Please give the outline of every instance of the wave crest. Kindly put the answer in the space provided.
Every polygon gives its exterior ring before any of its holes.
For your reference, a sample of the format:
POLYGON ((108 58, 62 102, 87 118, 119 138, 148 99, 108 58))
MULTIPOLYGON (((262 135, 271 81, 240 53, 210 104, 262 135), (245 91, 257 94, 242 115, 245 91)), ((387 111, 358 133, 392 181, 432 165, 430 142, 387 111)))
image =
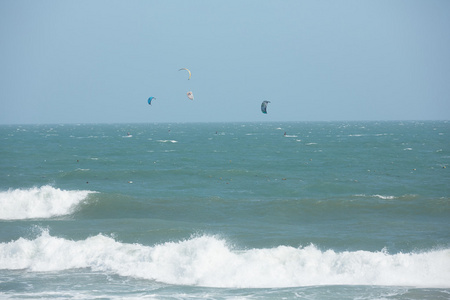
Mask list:
POLYGON ((299 248, 280 246, 275 248, 236 250, 229 246, 225 240, 212 236, 200 236, 177 242, 169 242, 153 246, 122 243, 101 234, 78 241, 73 241, 51 236, 46 230, 34 240, 21 238, 15 241, 0 244, 0 269, 27 269, 31 271, 58 271, 76 268, 90 268, 97 271, 157 281, 169 284, 231 288, 266 288, 323 285, 378 285, 387 286, 450 287, 450 249, 436 250, 420 253, 407 253, 389 254, 385 251, 374 252, 364 251, 354 251, 336 252, 332 250, 322 251, 313 245, 299 248))
POLYGON ((71 214, 77 205, 83 201, 89 194, 94 192, 85 190, 77 191, 71 191, 63 190, 46 185, 41 187, 36 187, 28 189, 17 189, 0 192, 0 219, 5 220, 13 220, 37 218, 48 218, 71 214))

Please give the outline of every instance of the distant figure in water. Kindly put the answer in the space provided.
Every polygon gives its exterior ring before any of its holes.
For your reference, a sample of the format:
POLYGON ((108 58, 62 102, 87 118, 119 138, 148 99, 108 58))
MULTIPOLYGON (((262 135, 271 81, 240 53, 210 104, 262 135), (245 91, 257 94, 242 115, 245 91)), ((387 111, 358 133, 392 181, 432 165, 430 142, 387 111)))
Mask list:
POLYGON ((284 134, 285 137, 287 135, 285 131, 284 134))

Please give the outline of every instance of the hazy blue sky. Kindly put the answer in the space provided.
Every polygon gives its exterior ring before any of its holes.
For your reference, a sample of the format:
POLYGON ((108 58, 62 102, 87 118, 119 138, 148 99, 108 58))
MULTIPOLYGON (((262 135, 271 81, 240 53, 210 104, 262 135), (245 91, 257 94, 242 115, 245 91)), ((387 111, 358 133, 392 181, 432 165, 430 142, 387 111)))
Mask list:
POLYGON ((0 123, 112 123, 135 122, 257 121, 401 120, 450 120, 450 0, 380 0, 328 1, 316 0, 272 1, 254 0, 124 1, 102 0, 72 1, 0 0, 0 123), (261 113, 260 105, 263 100, 270 100, 267 116, 261 113), (186 72, 178 71, 182 66, 192 70, 192 78, 188 82, 186 72), (185 96, 190 89, 196 98, 192 101, 185 96), (149 96, 157 97, 150 107, 146 102, 149 96))

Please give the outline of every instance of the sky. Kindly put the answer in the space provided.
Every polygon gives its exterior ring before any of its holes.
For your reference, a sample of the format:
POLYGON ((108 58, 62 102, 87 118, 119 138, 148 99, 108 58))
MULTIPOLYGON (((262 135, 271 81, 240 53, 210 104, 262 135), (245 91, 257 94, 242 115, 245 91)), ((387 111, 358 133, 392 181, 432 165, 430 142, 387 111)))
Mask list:
POLYGON ((286 0, 133 0, 127 1, 105 0, 0 0, 0 124, 122 123, 183 122, 367 121, 402 120, 450 120, 450 0, 286 0), (263 100, 270 101, 267 114, 261 114, 260 105, 263 100), (189 68, 193 74, 190 80, 180 68, 189 68), (193 91, 194 100, 189 100, 185 94, 193 91), (151 96, 156 97, 151 106, 146 101, 151 96))

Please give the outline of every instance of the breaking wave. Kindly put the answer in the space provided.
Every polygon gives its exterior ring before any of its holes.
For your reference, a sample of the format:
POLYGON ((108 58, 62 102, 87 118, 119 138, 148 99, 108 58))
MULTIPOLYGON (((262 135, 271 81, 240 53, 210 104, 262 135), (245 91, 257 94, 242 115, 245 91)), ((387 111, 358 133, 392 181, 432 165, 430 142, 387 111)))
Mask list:
POLYGON ((260 288, 335 285, 366 285, 432 287, 450 288, 450 249, 435 250, 424 252, 390 254, 386 252, 352 251, 336 252, 332 250, 323 251, 312 245, 297 248, 285 246, 279 246, 274 248, 239 250, 235 249, 224 240, 214 236, 194 236, 186 240, 175 242, 169 242, 152 246, 122 243, 112 238, 101 234, 77 241, 51 236, 47 230, 43 230, 34 240, 20 238, 14 241, 0 244, 0 269, 18 270, 23 269, 33 272, 43 272, 60 271, 78 268, 88 268, 94 271, 156 281, 169 284, 211 287, 242 288, 260 288))
POLYGON ((67 215, 72 213, 78 204, 80 204, 89 194, 95 192, 83 190, 79 191, 78 190, 72 191, 63 190, 46 185, 41 187, 35 187, 28 189, 17 189, 0 192, 0 220, 14 220, 38 218, 49 218, 57 216, 67 215))

